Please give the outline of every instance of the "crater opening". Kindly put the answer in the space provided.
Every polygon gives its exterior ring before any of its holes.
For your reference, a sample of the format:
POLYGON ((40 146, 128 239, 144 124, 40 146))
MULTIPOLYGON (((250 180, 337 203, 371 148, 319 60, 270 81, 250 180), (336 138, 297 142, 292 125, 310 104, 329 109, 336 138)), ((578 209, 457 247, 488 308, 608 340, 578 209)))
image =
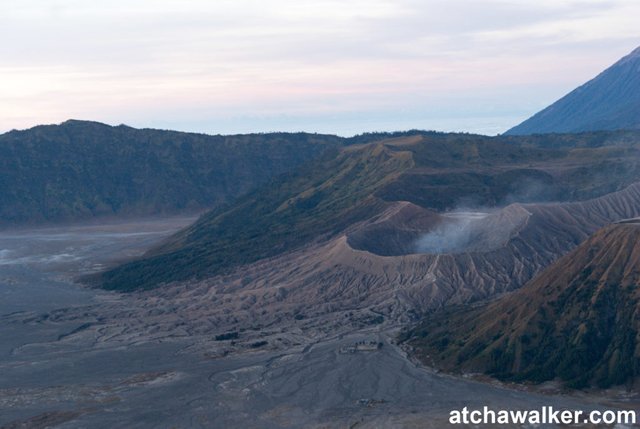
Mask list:
POLYGON ((489 211, 455 211, 439 214, 408 203, 397 203, 402 204, 401 208, 397 208, 379 221, 369 225, 349 235, 348 240, 350 246, 355 249, 368 251, 381 256, 396 256, 414 254, 452 254, 493 251, 505 246, 521 229, 526 224, 530 213, 519 204, 513 204, 503 208, 489 211))
POLYGON ((477 236, 483 232, 479 221, 490 215, 486 212, 453 212, 443 214, 441 222, 432 229, 424 233, 415 240, 415 253, 457 253, 464 252, 483 238, 477 236))

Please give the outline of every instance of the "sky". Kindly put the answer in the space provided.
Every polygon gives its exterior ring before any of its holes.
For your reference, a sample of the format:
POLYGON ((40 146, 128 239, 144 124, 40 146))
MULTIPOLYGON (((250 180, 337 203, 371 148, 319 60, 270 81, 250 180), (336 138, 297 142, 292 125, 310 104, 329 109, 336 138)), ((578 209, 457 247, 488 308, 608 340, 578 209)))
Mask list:
POLYGON ((505 131, 591 78, 640 45, 639 0, 130 0, 0 0, 0 132, 73 119, 92 120, 112 124, 222 134, 280 131, 308 131, 348 136, 364 132, 418 129, 472 132, 493 135, 505 131))

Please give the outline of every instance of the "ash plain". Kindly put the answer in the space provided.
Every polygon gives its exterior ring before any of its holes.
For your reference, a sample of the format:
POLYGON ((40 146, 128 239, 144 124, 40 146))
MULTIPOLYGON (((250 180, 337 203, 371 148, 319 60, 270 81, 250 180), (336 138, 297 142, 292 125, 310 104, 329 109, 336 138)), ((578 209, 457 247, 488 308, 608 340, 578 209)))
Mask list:
POLYGON ((0 427, 5 428, 304 428, 445 428, 451 409, 491 407, 495 409, 535 409, 544 405, 587 410, 600 407, 593 399, 560 394, 544 395, 442 374, 415 364, 395 342, 399 327, 391 322, 367 324, 342 321, 357 319, 359 308, 302 320, 281 320, 264 325, 253 324, 212 327, 212 323, 201 323, 200 315, 172 320, 171 297, 162 298, 163 311, 153 309, 156 291, 139 294, 122 294, 86 288, 72 282, 78 275, 90 273, 116 261, 135 256, 194 219, 175 217, 55 228, 26 229, 0 232, 0 427), (215 336, 233 330, 239 337, 223 340, 215 336), (356 346, 363 343, 376 345, 359 351, 356 346))

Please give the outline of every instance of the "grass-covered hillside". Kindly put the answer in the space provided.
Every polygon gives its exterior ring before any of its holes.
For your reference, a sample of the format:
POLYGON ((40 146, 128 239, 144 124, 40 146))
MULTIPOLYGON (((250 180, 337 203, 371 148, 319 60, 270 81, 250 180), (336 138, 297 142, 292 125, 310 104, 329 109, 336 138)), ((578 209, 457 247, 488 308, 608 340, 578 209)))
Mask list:
POLYGON ((572 387, 598 386, 607 387, 631 382, 640 375, 640 326, 638 316, 640 305, 640 224, 633 222, 612 225, 599 231, 588 240, 520 289, 492 303, 470 308, 455 308, 430 316, 418 327, 412 331, 410 343, 416 348, 418 356, 430 365, 457 372, 482 372, 504 380, 540 382, 557 379, 562 380, 572 387))
POLYGON ((413 163, 409 153, 388 150, 383 144, 372 144, 367 146, 348 148, 339 153, 327 154, 322 160, 241 197, 230 206, 214 210, 200 218, 194 225, 180 232, 141 260, 128 263, 103 274, 99 280, 105 288, 120 290, 144 289, 156 287, 159 283, 203 277, 219 273, 225 269, 281 253, 316 239, 329 236, 377 213, 384 207, 384 202, 373 196, 375 190, 392 181, 402 172, 412 167, 413 163))
POLYGON ((0 136, 0 225, 5 224, 69 221, 107 215, 142 215, 204 210, 231 200, 276 176, 343 144, 344 139, 333 136, 300 133, 292 134, 281 133, 228 136, 216 136, 147 129, 136 129, 125 126, 113 127, 94 122, 68 121, 60 125, 40 126, 28 130, 8 132, 0 136))
POLYGON ((640 178, 640 133, 631 138, 625 134, 570 136, 552 136, 545 138, 493 138, 473 135, 413 132, 373 143, 347 146, 301 167, 296 171, 260 187, 230 204, 212 211, 190 227, 180 232, 139 260, 133 261, 103 273, 98 280, 104 288, 119 290, 150 289, 167 282, 212 276, 247 263, 278 255, 309 243, 340 234, 355 223, 373 218, 390 202, 410 201, 428 209, 443 210, 456 208, 499 206, 515 201, 543 201, 593 197, 619 189, 640 178))

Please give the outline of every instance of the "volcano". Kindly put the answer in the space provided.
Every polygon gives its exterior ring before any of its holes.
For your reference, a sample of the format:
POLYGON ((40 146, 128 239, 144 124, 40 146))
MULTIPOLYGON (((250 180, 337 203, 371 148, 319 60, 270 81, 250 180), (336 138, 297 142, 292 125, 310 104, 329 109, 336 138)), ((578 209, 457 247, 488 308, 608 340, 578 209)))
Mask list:
POLYGON ((595 78, 574 90, 559 100, 520 124, 508 130, 505 134, 514 135, 578 132, 601 130, 632 129, 640 129, 640 46, 607 69, 595 78))

